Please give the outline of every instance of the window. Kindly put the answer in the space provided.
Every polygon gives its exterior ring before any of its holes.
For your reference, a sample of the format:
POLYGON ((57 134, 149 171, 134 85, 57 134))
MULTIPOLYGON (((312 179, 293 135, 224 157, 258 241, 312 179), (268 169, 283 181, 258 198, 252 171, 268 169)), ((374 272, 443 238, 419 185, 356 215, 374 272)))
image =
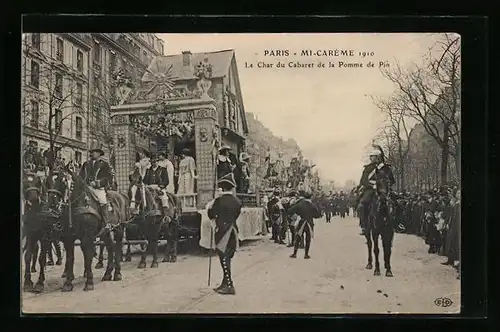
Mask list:
POLYGON ((36 101, 32 100, 31 103, 31 113, 30 126, 34 128, 38 128, 39 122, 39 103, 36 101))
POLYGON ((64 44, 62 39, 58 38, 56 38, 56 59, 59 61, 64 62, 64 44))
POLYGON ((31 78, 30 82, 32 86, 38 89, 39 87, 39 70, 40 72, 39 64, 36 62, 32 60, 31 63, 31 78))
POLYGON ((40 46, 41 42, 40 33, 34 33, 31 35, 32 45, 35 49, 40 50, 40 46))
POLYGON ((63 115, 61 110, 56 110, 55 113, 54 122, 54 126, 56 133, 60 133, 61 131, 63 119, 63 115))
POLYGON ((75 151, 75 161, 80 164, 82 161, 82 153, 78 151, 75 151))
POLYGON ((94 61, 100 63, 101 59, 101 49, 99 44, 98 43, 94 43, 94 49, 93 47, 94 55, 94 61))
POLYGON ((77 69, 79 72, 83 72, 83 53, 79 50, 77 50, 77 69))
POLYGON ((54 93, 55 91, 55 96, 62 98, 63 94, 63 77, 61 73, 56 73, 55 76, 55 88, 54 93))
POLYGON ((76 105, 82 106, 83 92, 83 87, 81 83, 77 83, 76 86, 76 96, 75 101, 76 105))
POLYGON ((79 116, 77 116, 76 119, 76 139, 81 140, 82 140, 83 134, 83 122, 81 117, 79 116))

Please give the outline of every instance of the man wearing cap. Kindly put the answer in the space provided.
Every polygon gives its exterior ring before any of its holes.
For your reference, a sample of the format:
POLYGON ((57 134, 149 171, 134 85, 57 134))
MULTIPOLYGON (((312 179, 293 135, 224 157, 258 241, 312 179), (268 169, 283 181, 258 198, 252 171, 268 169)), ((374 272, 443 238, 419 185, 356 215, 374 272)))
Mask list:
POLYGON ((360 235, 366 236, 367 221, 368 222, 369 207, 376 189, 376 176, 386 176, 389 180, 389 188, 395 183, 395 181, 392 170, 389 164, 384 163, 384 159, 383 150, 378 146, 374 146, 374 148, 370 153, 370 164, 364 166, 364 169, 360 181, 360 188, 361 192, 359 206, 361 212, 360 219, 360 225, 362 230, 360 235))
POLYGON ((215 231, 214 236, 216 248, 220 261, 223 273, 223 279, 220 285, 214 290, 220 294, 235 294, 234 285, 231 276, 231 261, 234 256, 238 243, 238 231, 236 221, 241 212, 242 204, 240 200, 232 193, 236 185, 232 173, 219 178, 218 183, 218 187, 222 189, 222 193, 208 207, 207 213, 209 218, 215 221, 215 231))
POLYGON ((105 188, 111 183, 112 177, 109 164, 101 158, 104 154, 101 143, 93 140, 90 150, 90 159, 83 164, 80 170, 79 176, 86 182, 93 194, 97 197, 100 207, 100 211, 104 226, 98 234, 97 237, 103 234, 105 230, 109 230, 111 226, 109 214, 109 210, 110 206, 108 205, 105 188))
POLYGON ((152 161, 151 167, 147 169, 144 178, 144 184, 149 188, 157 191, 162 204, 163 209, 164 217, 169 217, 170 211, 168 201, 168 197, 166 189, 169 183, 169 179, 167 169, 158 165, 159 155, 153 157, 152 161))
POLYGON ((174 168, 173 164, 170 160, 166 158, 166 153, 164 152, 160 152, 158 156, 158 165, 161 167, 165 168, 167 171, 169 182, 166 188, 166 191, 172 194, 175 194, 174 177, 174 168))
POLYGON ((321 218, 321 213, 316 205, 311 200, 312 196, 309 192, 302 192, 303 198, 298 201, 292 206, 287 211, 288 215, 298 215, 300 219, 297 225, 296 230, 296 237, 294 241, 294 249, 293 253, 290 257, 295 259, 297 254, 304 232, 305 234, 305 254, 304 259, 310 259, 309 252, 311 243, 311 239, 313 236, 314 218, 321 218))

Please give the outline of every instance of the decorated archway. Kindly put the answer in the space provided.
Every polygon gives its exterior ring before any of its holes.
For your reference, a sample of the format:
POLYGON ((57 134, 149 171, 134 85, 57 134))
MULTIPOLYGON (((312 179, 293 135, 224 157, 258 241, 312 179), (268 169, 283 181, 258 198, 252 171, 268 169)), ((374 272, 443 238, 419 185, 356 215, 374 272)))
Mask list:
POLYGON ((137 89, 126 82, 117 88, 120 101, 118 105, 111 107, 111 122, 113 127, 114 143, 116 150, 116 175, 119 191, 127 193, 129 185, 129 175, 133 169, 136 159, 136 153, 139 147, 152 153, 167 150, 171 158, 179 145, 189 146, 197 166, 196 192, 180 196, 183 201, 184 210, 189 209, 197 210, 203 207, 213 198, 215 183, 215 164, 216 149, 221 134, 215 102, 207 93, 210 86, 210 65, 206 63, 200 63, 195 72, 199 80, 197 85, 198 89, 192 92, 174 90, 174 84, 170 75, 170 68, 160 69, 153 75, 143 77, 143 84, 137 89))

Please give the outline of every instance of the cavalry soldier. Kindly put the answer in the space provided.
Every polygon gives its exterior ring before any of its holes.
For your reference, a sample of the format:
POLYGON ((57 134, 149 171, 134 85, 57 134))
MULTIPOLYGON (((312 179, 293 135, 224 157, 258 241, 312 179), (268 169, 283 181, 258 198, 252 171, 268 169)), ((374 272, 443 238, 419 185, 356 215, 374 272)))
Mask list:
POLYGON ((374 146, 374 150, 370 154, 370 164, 364 166, 364 169, 360 181, 360 189, 361 193, 360 197, 359 208, 361 212, 360 221, 362 231, 361 231, 360 235, 366 236, 367 221, 368 222, 369 207, 376 189, 376 181, 377 177, 386 177, 389 181, 389 189, 395 182, 395 181, 390 164, 385 164, 383 149, 379 146, 374 146))
POLYGON ((207 205, 208 209, 207 212, 210 219, 215 220, 215 232, 214 236, 216 248, 220 261, 223 273, 223 279, 220 285, 214 290, 220 294, 236 294, 231 276, 231 261, 234 256, 238 243, 238 231, 236 221, 241 212, 242 204, 240 200, 233 194, 233 189, 237 186, 232 176, 227 175, 219 179, 218 185, 222 190, 221 195, 207 205))
POLYGON ((287 212, 290 216, 294 214, 298 215, 300 219, 297 225, 296 230, 296 237, 294 243, 294 249, 293 254, 289 257, 296 258, 297 252, 299 248, 302 236, 305 232, 305 254, 304 259, 308 259, 310 258, 309 254, 311 239, 313 236, 314 221, 312 220, 315 218, 321 218, 321 213, 316 205, 312 202, 310 193, 303 193, 303 198, 298 201, 292 206, 291 206, 287 212))
POLYGON ((144 178, 144 184, 149 188, 157 191, 162 204, 164 216, 167 217, 169 214, 169 208, 168 197, 166 189, 169 183, 168 173, 167 169, 158 165, 159 156, 155 156, 151 161, 152 162, 151 167, 147 169, 144 178))
MULTIPOLYGON (((130 207, 133 214, 138 214, 138 210, 136 207, 135 197, 136 197, 137 190, 140 186, 142 200, 145 205, 145 201, 146 203, 145 191, 143 183, 144 176, 145 178, 146 170, 151 166, 151 162, 145 150, 141 150, 138 154, 139 158, 135 165, 135 169, 136 175, 141 178, 136 182, 138 183, 133 183, 130 189, 131 198, 130 207)), ((132 181, 133 174, 131 174, 130 178, 132 181)))
POLYGON ((83 164, 79 174, 89 187, 92 192, 97 198, 100 205, 100 211, 104 226, 96 237, 101 236, 106 230, 110 230, 111 226, 109 212, 111 211, 111 207, 108 203, 106 190, 105 188, 109 186, 112 180, 112 177, 109 164, 101 157, 105 155, 102 149, 102 144, 96 140, 93 140, 89 151, 91 155, 90 159, 83 164))

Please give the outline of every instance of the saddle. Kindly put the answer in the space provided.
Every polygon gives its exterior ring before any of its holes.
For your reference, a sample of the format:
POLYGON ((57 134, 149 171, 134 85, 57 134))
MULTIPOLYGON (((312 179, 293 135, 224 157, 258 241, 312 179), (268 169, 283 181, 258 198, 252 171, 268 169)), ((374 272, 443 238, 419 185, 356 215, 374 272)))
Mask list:
MULTIPOLYGON (((123 195, 115 191, 107 191, 107 200, 113 210, 109 212, 109 218, 110 223, 115 224, 127 222, 131 219, 129 213, 127 206, 127 198, 123 195)), ((98 201, 97 197, 89 190, 89 194, 94 201, 98 201)), ((99 211, 89 211, 100 218, 101 220, 101 215, 99 211)), ((96 210, 89 206, 89 208, 93 209, 91 210, 96 210)))

